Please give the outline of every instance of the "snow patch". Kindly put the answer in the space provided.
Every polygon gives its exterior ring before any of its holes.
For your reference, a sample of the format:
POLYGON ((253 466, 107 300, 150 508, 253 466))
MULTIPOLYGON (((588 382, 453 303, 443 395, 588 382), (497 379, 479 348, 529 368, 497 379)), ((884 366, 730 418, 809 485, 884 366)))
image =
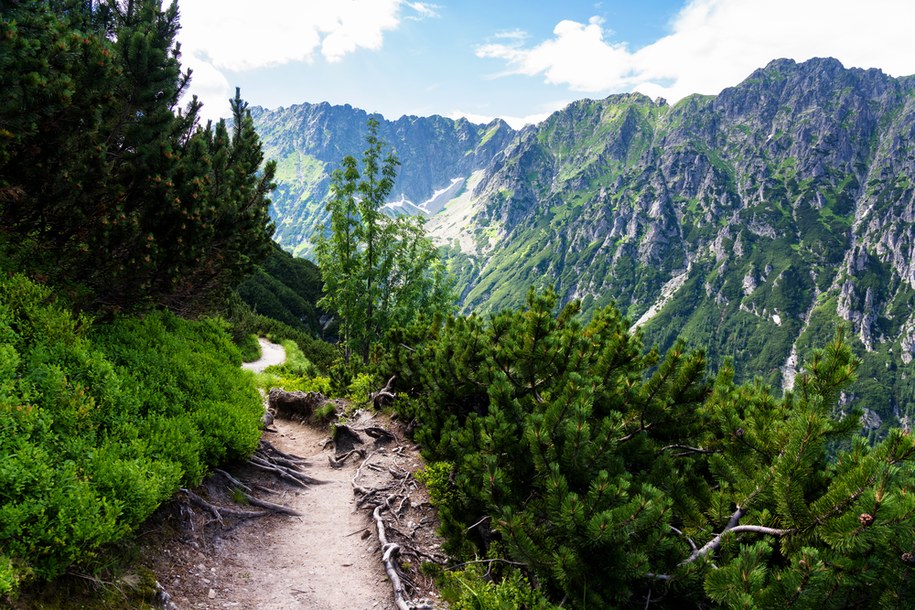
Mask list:
POLYGON ((661 293, 658 299, 639 319, 629 330, 633 332, 639 327, 645 324, 657 314, 671 300, 674 295, 685 283, 688 277, 690 266, 684 272, 674 277, 666 283, 661 289, 661 293))

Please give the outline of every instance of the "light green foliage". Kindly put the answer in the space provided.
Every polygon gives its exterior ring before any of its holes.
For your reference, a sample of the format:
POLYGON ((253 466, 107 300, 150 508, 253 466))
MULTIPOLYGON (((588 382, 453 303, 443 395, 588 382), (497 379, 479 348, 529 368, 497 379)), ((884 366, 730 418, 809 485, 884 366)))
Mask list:
POLYGON ((281 321, 254 312, 248 304, 244 302, 238 294, 232 294, 227 300, 222 313, 227 319, 231 321, 233 337, 237 344, 247 334, 255 334, 265 337, 274 342, 281 342, 285 340, 292 340, 302 352, 308 354, 308 360, 314 364, 318 370, 327 373, 337 356, 337 352, 332 345, 316 337, 299 327, 293 327, 281 321))
POLYGON ((261 350, 257 335, 248 333, 242 336, 241 340, 237 342, 237 346, 241 352, 242 362, 252 362, 258 360, 261 356, 261 350))
POLYGON ((92 567, 102 547, 125 537, 181 486, 198 484, 207 468, 227 459, 245 457, 253 450, 259 437, 260 398, 239 367, 241 357, 229 338, 224 324, 216 320, 185 321, 168 314, 152 314, 142 320, 125 318, 92 327, 87 319, 75 317, 59 306, 51 305, 52 292, 17 275, 0 279, 0 550, 0 595, 15 591, 20 580, 54 578, 74 563, 92 567))
POLYGON ((272 388, 277 387, 290 391, 318 392, 328 396, 331 391, 331 383, 328 377, 320 375, 316 367, 304 354, 296 342, 284 339, 281 343, 286 353, 286 359, 283 364, 271 366, 255 376, 257 386, 268 392, 272 388))
POLYGON ((428 464, 420 470, 415 473, 416 479, 426 486, 430 496, 431 501, 434 506, 445 506, 451 503, 454 499, 454 492, 451 488, 450 478, 454 471, 453 463, 440 461, 428 464))
POLYGON ((350 156, 343 158, 343 169, 334 171, 327 209, 330 215, 330 235, 317 238, 316 252, 324 282, 324 295, 319 304, 339 317, 341 341, 346 362, 354 354, 359 356, 364 364, 368 363, 372 345, 382 342, 389 328, 409 323, 422 313, 447 311, 452 301, 444 269, 430 240, 425 236, 421 219, 409 217, 388 218, 380 210, 393 186, 398 161, 392 153, 381 159, 383 144, 377 137, 378 122, 370 119, 367 147, 363 156, 361 173, 356 159, 350 156))
POLYGON ((380 387, 375 377, 365 373, 359 373, 353 379, 347 387, 347 398, 354 403, 359 404, 364 404, 368 402, 370 394, 375 391, 380 387))
POLYGON ((446 486, 437 508, 450 549, 457 557, 502 556, 521 564, 551 600, 576 608, 645 606, 649 602, 665 607, 704 606, 713 602, 729 607, 905 607, 915 603, 910 582, 915 545, 915 438, 895 428, 876 446, 857 435, 858 411, 836 413, 841 392, 852 379, 857 362, 840 336, 805 360, 794 392, 780 397, 761 381, 737 386, 727 363, 713 380, 706 377, 704 356, 677 343, 663 355, 643 351, 639 337, 628 333, 629 323, 613 308, 601 310, 586 324, 578 320, 575 302, 556 312, 557 296, 530 292, 526 309, 490 316, 449 319, 443 327, 413 327, 397 333, 396 345, 410 346, 392 352, 384 363, 410 398, 397 403, 402 417, 418 421, 416 435, 429 461, 449 464, 434 470, 435 487, 446 486))
POLYGON ((470 565, 459 571, 446 571, 442 578, 442 596, 453 610, 550 610, 561 607, 552 605, 538 590, 532 589, 527 579, 516 569, 507 569, 505 577, 495 580, 485 575, 482 565, 470 565))

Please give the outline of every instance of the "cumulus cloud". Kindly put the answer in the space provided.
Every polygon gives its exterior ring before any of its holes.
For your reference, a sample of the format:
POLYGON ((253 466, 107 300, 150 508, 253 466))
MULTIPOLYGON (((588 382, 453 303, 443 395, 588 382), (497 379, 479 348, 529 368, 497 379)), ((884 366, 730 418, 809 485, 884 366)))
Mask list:
POLYGON ((835 56, 847 67, 879 67, 895 77, 915 73, 915 39, 908 30, 915 17, 915 4, 908 0, 872 0, 866 4, 850 0, 690 0, 671 23, 670 34, 640 49, 630 50, 625 41, 612 40, 612 33, 600 17, 592 17, 587 24, 568 20, 557 23, 551 38, 529 47, 514 40, 484 44, 475 50, 478 57, 502 60, 507 67, 504 73, 541 77, 548 83, 565 86, 576 92, 595 93, 634 90, 675 101, 693 92, 715 94, 725 87, 737 84, 753 70, 780 56, 802 61, 817 56, 835 56))
POLYGON ((223 113, 229 106, 223 101, 231 97, 232 92, 224 75, 225 71, 245 71, 300 61, 311 62, 319 60, 335 62, 360 49, 377 50, 382 47, 385 32, 396 29, 404 16, 414 18, 427 18, 437 16, 436 5, 424 2, 408 2, 404 0, 336 0, 332 2, 317 0, 260 0, 253 5, 245 0, 183 0, 180 4, 182 29, 178 36, 182 46, 183 64, 194 71, 190 93, 198 95, 205 103, 205 113, 223 113))

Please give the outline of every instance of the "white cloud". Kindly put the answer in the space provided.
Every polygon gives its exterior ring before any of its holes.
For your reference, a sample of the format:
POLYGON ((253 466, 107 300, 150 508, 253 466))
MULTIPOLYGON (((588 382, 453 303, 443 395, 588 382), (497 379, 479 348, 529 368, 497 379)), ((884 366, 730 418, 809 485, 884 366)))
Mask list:
POLYGON ((915 37, 910 34, 910 25, 915 19, 915 4, 909 0, 871 0, 866 4, 852 0, 690 0, 673 20, 670 34, 636 51, 630 51, 625 42, 610 40, 611 33, 600 18, 592 17, 587 24, 564 20, 555 27, 552 38, 526 48, 513 41, 481 45, 476 52, 478 57, 503 60, 508 73, 542 77, 547 83, 566 86, 575 92, 594 93, 634 90, 674 101, 694 92, 714 94, 741 81, 754 70, 781 56, 803 61, 815 56, 836 56, 847 67, 878 67, 895 77, 915 73, 915 37))
POLYGON ((407 18, 412 19, 417 19, 436 18, 440 17, 439 11, 441 7, 436 4, 424 2, 406 2, 408 7, 415 11, 416 14, 407 18))
POLYGON ((179 34, 183 55, 183 64, 194 71, 190 92, 198 95, 205 104, 204 114, 211 118, 226 114, 229 105, 224 101, 233 94, 224 75, 225 71, 246 71, 299 61, 312 62, 319 56, 324 61, 335 62, 360 49, 376 51, 382 47, 384 32, 397 29, 404 13, 413 18, 425 18, 437 16, 435 4, 402 0, 260 0, 254 5, 244 0, 183 0, 180 5, 181 30, 179 34))

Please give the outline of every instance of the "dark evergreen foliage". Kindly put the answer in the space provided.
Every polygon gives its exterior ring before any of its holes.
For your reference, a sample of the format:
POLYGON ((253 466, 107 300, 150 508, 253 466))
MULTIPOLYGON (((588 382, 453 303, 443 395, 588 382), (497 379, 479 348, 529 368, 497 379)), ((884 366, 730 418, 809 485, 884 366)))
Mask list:
POLYGON ((20 267, 45 276, 57 285, 69 289, 79 305, 112 311, 160 304, 181 312, 194 312, 211 297, 239 281, 269 250, 272 227, 267 214, 274 167, 270 162, 261 171, 262 153, 246 104, 235 92, 232 127, 223 122, 198 128, 196 99, 182 112, 176 107, 190 75, 181 71, 175 36, 179 27, 177 4, 162 9, 160 0, 53 1, 23 0, 4 10, 0 22, 0 228, 5 254, 15 259, 20 267))
POLYGON ((910 558, 915 550, 915 498, 912 493, 915 447, 912 436, 897 429, 873 447, 857 434, 859 412, 837 413, 840 389, 850 381, 856 363, 841 336, 809 360, 794 392, 780 398, 761 382, 736 387, 729 365, 713 380, 707 377, 703 355, 678 343, 663 356, 644 348, 614 307, 599 311, 587 325, 578 321, 576 302, 555 313, 556 295, 530 293, 526 310, 502 312, 490 318, 451 318, 442 328, 415 327, 395 333, 386 367, 399 375, 399 390, 411 397, 401 405, 401 415, 416 419, 416 436, 430 460, 451 465, 450 488, 440 492, 439 513, 453 553, 500 555, 524 564, 528 574, 554 601, 581 608, 706 606, 717 603, 729 607, 905 607, 915 602, 910 558))
POLYGON ((275 244, 271 253, 255 273, 238 286, 237 291, 243 301, 249 305, 254 312, 282 322, 296 329, 319 337, 332 338, 333 329, 324 327, 321 318, 324 312, 317 307, 317 302, 321 297, 322 282, 320 271, 316 265, 306 259, 294 257, 275 244))

